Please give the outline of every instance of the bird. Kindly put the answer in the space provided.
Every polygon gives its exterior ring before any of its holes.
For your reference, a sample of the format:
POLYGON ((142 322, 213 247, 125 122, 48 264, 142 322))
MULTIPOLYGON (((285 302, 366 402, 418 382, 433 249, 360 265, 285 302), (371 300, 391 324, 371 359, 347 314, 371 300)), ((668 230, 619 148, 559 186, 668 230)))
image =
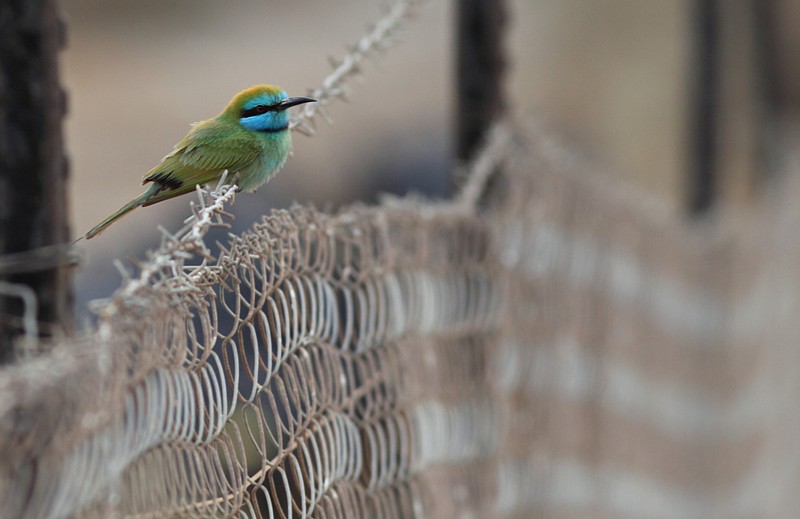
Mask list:
POLYGON ((218 181, 226 171, 234 176, 238 191, 253 192, 275 175, 285 163, 291 150, 291 137, 289 127, 289 107, 317 101, 308 97, 290 97, 280 87, 262 84, 250 87, 236 94, 220 114, 210 119, 193 124, 188 134, 154 167, 144 177, 142 183, 149 186, 142 194, 129 202, 88 231, 83 237, 90 239, 105 231, 112 224, 138 207, 145 207, 195 190, 196 186, 218 181))

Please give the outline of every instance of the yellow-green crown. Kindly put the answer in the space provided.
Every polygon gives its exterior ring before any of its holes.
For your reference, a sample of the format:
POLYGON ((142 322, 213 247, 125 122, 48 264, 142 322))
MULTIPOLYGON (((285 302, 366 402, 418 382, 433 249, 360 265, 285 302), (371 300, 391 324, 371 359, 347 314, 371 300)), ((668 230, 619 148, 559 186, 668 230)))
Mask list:
POLYGON ((225 109, 225 112, 234 115, 238 115, 243 108, 247 108, 247 104, 257 99, 265 99, 272 98, 277 102, 286 97, 285 92, 278 86, 262 84, 253 86, 238 93, 234 96, 225 109))

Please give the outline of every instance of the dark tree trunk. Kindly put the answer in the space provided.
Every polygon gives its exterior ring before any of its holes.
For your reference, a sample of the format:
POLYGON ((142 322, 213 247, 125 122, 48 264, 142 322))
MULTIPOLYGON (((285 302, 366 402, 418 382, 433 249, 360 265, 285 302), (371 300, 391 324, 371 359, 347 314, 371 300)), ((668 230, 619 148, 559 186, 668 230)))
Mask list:
POLYGON ((719 121, 718 108, 720 90, 719 75, 720 59, 719 38, 720 12, 717 0, 698 0, 694 3, 693 22, 693 63, 690 105, 691 127, 689 132, 690 146, 689 156, 690 162, 688 183, 688 208, 691 215, 699 216, 705 214, 712 208, 717 187, 717 145, 719 121))
MULTIPOLYGON (((62 123, 65 112, 65 95, 59 84, 57 55, 64 42, 64 27, 59 17, 55 0, 0 0, 0 254, 7 260, 16 252, 21 259, 17 264, 6 262, 0 273, 4 282, 30 287, 36 293, 40 334, 47 335, 56 329, 70 329, 72 320, 69 268, 60 261, 47 261, 46 257, 53 257, 52 250, 40 248, 69 242, 66 201, 67 165, 63 150, 62 123)), ((0 364, 13 360, 12 342, 21 332, 20 319, 22 304, 19 298, 1 294, 0 299, 1 332, 0 347, 0 364)))
POLYGON ((506 0, 458 0, 457 5, 457 80, 456 131, 457 135, 456 150, 458 159, 463 162, 471 159, 485 132, 504 110, 505 104, 502 86, 502 80, 505 67, 502 49, 502 37, 506 16, 506 0))

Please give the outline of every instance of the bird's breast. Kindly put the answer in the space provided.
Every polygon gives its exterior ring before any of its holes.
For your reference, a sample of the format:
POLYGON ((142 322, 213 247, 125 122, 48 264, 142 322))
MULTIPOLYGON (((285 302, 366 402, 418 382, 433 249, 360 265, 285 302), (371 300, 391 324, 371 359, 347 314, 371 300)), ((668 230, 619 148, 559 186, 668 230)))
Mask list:
POLYGON ((239 188, 244 191, 254 191, 275 175, 287 160, 291 147, 291 138, 289 132, 285 130, 282 134, 276 133, 261 133, 257 136, 262 140, 263 151, 254 161, 239 172, 239 188))

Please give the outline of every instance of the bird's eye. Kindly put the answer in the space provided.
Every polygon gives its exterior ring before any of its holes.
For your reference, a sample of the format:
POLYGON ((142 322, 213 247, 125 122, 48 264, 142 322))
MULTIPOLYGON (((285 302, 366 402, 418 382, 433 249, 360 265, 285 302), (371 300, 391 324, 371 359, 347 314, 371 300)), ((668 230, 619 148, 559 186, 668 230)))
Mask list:
POLYGON ((255 108, 256 113, 261 114, 267 112, 268 108, 266 105, 257 105, 255 108))

